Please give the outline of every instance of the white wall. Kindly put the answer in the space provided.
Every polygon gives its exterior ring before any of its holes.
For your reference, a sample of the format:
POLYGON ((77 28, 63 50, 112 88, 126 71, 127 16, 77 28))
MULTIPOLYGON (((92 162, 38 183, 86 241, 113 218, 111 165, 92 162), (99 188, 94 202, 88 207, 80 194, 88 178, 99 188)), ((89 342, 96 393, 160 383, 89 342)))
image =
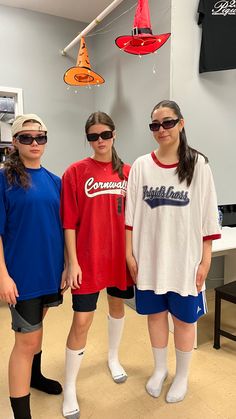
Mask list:
POLYGON ((219 204, 236 203, 236 185, 235 180, 236 176, 236 70, 212 72, 199 75, 198 69, 201 35, 201 28, 197 24, 197 9, 199 0, 172 0, 172 21, 171 88, 170 96, 180 104, 186 121, 187 136, 190 144, 204 153, 208 156, 213 171, 219 204))

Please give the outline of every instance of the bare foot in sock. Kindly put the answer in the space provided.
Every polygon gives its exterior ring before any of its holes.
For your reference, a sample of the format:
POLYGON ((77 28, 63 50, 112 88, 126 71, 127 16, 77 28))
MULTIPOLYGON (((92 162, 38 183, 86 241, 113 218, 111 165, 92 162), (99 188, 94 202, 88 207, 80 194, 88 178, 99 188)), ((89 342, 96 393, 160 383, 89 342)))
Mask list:
POLYGON ((79 419, 80 415, 80 411, 75 392, 71 391, 72 392, 67 391, 64 395, 63 406, 62 408, 63 412, 63 416, 68 419, 79 419))
POLYGON ((188 374, 189 366, 192 355, 192 351, 182 351, 176 348, 176 373, 172 384, 168 392, 166 397, 166 401, 170 403, 174 403, 179 402, 183 400, 187 392, 188 380, 188 374))
POLYGON ((117 384, 122 383, 126 381, 128 376, 127 375, 127 374, 121 365, 118 360, 108 360, 108 365, 113 379, 117 384))
POLYGON ((179 402, 183 400, 187 392, 187 387, 188 381, 186 377, 175 377, 173 382, 168 392, 166 397, 166 401, 170 403, 174 403, 179 402))
POLYGON ((160 395, 163 385, 164 382, 167 377, 168 373, 167 370, 165 371, 161 371, 153 372, 155 373, 151 376, 146 385, 146 389, 149 394, 153 397, 157 398, 160 395))

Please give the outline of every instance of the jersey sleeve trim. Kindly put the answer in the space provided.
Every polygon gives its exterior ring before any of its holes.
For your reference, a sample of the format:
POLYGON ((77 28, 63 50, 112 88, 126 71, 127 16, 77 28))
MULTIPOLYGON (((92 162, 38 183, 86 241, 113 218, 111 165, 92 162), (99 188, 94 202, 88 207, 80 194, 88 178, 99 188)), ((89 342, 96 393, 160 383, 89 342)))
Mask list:
POLYGON ((70 225, 65 223, 64 225, 63 223, 63 229, 76 230, 77 228, 78 227, 74 225, 70 225))
POLYGON ((221 234, 212 234, 214 235, 205 236, 203 237, 203 241, 212 240, 216 240, 221 238, 221 234))
POLYGON ((133 229, 133 227, 131 226, 125 225, 125 229, 128 230, 132 231, 133 229))

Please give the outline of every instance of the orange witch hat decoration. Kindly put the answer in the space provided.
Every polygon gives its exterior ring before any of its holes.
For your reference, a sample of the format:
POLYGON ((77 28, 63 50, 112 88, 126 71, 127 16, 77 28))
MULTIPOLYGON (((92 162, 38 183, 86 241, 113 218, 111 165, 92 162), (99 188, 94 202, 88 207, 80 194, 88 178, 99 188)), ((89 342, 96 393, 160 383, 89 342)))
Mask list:
POLYGON ((80 86, 95 85, 104 83, 105 81, 100 75, 94 72, 91 68, 87 49, 84 38, 82 36, 76 66, 68 69, 64 75, 64 83, 74 86, 80 86))
POLYGON ((171 34, 167 33, 158 35, 153 35, 152 33, 148 0, 139 0, 136 10, 132 32, 131 36, 127 35, 118 37, 115 41, 117 46, 124 51, 128 53, 138 55, 142 55, 149 54, 154 52, 158 49, 167 41, 171 34))

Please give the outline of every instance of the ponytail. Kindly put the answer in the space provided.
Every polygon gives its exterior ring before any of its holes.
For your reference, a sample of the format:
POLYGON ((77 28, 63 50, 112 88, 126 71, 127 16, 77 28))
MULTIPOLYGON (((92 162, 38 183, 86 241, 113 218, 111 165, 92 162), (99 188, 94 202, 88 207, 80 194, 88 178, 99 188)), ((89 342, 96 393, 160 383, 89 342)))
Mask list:
POLYGON ((120 157, 118 155, 114 146, 113 144, 112 147, 112 165, 113 171, 118 173, 119 178, 123 180, 124 179, 123 168, 124 164, 120 157))
POLYGON ((19 155, 19 153, 17 149, 16 149, 10 153, 4 165, 5 176, 6 176, 8 184, 11 186, 18 185, 24 189, 28 189, 29 188, 31 183, 30 181, 30 177, 26 170, 26 169, 19 155))

